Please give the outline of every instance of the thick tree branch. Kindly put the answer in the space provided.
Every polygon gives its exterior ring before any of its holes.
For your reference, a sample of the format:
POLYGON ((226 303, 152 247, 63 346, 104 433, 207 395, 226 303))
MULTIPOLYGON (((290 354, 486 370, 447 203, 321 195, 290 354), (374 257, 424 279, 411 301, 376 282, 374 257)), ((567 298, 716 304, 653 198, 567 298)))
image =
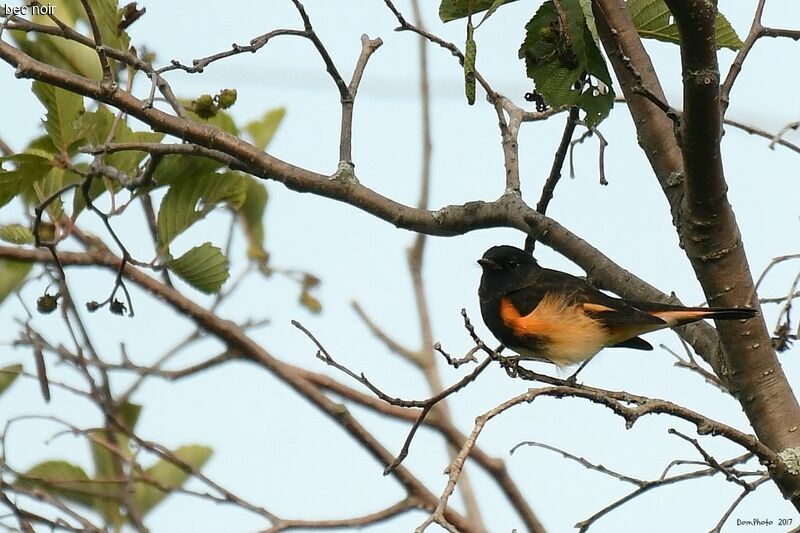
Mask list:
MULTIPOLYGON (((667 4, 675 17, 681 36, 681 53, 684 83, 684 109, 681 132, 685 173, 683 214, 685 229, 692 238, 684 239, 685 249, 705 293, 710 306, 757 305, 754 285, 736 221, 728 198, 720 148, 722 128, 722 109, 720 103, 720 81, 715 44, 716 8, 711 4, 697 0, 667 0, 667 4)), ((776 451, 800 446, 800 437, 794 429, 800 425, 800 407, 777 359, 763 317, 744 322, 720 323, 718 327, 725 355, 726 367, 720 377, 727 381, 730 390, 740 401, 751 423, 762 441, 776 451)), ((800 488, 800 475, 787 485, 779 484, 787 496, 800 488)))
MULTIPOLYGON (((688 0, 671 0, 667 2, 680 29, 684 80, 684 112, 681 122, 681 150, 672 131, 671 120, 651 102, 637 102, 636 87, 642 87, 663 101, 663 92, 624 3, 620 0, 593 0, 598 29, 627 99, 640 142, 668 199, 676 228, 711 306, 755 305, 752 281, 738 230, 727 198, 719 145, 721 126, 718 71, 715 44, 715 8, 712 3, 688 0)), ((800 438, 793 429, 800 426, 800 408, 772 350, 768 333, 762 317, 742 323, 719 323, 723 349, 701 354, 741 403, 759 438, 775 451, 799 446, 800 438)), ((800 506, 800 477, 785 476, 775 480, 785 495, 800 506)))

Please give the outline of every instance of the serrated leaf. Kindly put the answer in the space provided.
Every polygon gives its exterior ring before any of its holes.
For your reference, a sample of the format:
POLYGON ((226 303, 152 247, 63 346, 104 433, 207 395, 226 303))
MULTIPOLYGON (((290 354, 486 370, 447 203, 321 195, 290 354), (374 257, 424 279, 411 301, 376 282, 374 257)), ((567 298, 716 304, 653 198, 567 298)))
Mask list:
POLYGON ((266 186, 254 178, 247 176, 245 200, 237 212, 242 222, 248 243, 247 256, 251 259, 261 263, 266 262, 268 255, 264 248, 264 228, 263 219, 268 198, 266 186))
MULTIPOLYGON (((161 460, 146 470, 146 476, 158 486, 171 491, 180 487, 185 483, 189 476, 182 468, 166 460, 161 460)), ((146 515, 157 505, 164 500, 168 493, 144 482, 135 484, 133 500, 140 515, 146 515)), ((211 448, 198 445, 189 445, 178 448, 173 453, 176 457, 198 471, 203 467, 213 452, 211 448)))
POLYGON ((22 285, 33 266, 34 263, 3 259, 0 259, 0 303, 2 303, 5 299, 22 285))
POLYGON ((563 28, 553 3, 549 0, 543 4, 526 26, 526 37, 519 50, 519 56, 525 60, 528 78, 533 79, 537 90, 550 107, 578 106, 586 113, 585 120, 589 126, 595 126, 608 115, 613 104, 614 95, 611 85, 611 79, 604 59, 587 25, 579 0, 561 0, 560 4, 565 12, 568 28, 563 28))
POLYGON ((29 227, 19 224, 9 224, 0 226, 0 240, 14 244, 22 245, 27 244, 33 244, 35 240, 34 234, 29 227))
MULTIPOLYGON (((21 191, 22 197, 29 205, 41 203, 68 185, 81 181, 83 177, 69 170, 58 167, 52 167, 42 179, 33 183, 32 186, 21 191)), ((48 204, 46 211, 52 220, 58 220, 64 216, 62 197, 57 197, 48 204)))
POLYGON ((212 172, 222 167, 222 163, 215 160, 203 157, 182 155, 170 155, 164 157, 159 164, 154 174, 154 180, 158 186, 163 186, 188 180, 194 179, 212 172))
POLYGON ((32 89, 34 93, 47 110, 46 119, 44 123, 46 131, 58 149, 66 154, 71 144, 83 138, 84 134, 83 130, 75 127, 78 120, 84 111, 83 100, 81 96, 57 87, 34 80, 32 89))
MULTIPOLYGON (((677 25, 672 19, 671 13, 663 0, 628 0, 627 6, 639 34, 644 38, 650 38, 674 44, 680 44, 680 37, 677 25)), ((716 45, 717 49, 725 47, 734 50, 738 50, 744 45, 729 22, 723 14, 717 11, 716 20, 716 45)))
POLYGON ((202 292, 208 294, 213 294, 218 292, 229 276, 227 259, 220 249, 207 242, 199 246, 193 248, 177 259, 172 260, 167 263, 168 268, 190 285, 202 292))
POLYGON ((165 250, 173 239, 197 221, 203 218, 219 204, 226 203, 234 209, 238 209, 244 203, 247 187, 244 176, 236 172, 210 173, 209 174, 173 184, 164 197, 159 208, 157 223, 157 232, 160 244, 165 250))
POLYGON ((17 479, 17 483, 24 487, 41 489, 57 497, 91 508, 95 507, 95 496, 104 494, 106 489, 89 478, 85 471, 80 467, 65 461, 57 460, 41 462, 23 474, 17 479))
POLYGON ((19 376, 22 371, 23 366, 20 364, 15 364, 0 368, 0 395, 2 395, 19 376))
MULTIPOLYGON (((501 6, 517 0, 441 0, 439 8, 439 16, 442 22, 447 22, 465 17, 491 9, 492 13, 501 6)), ((484 19, 491 15, 487 14, 484 19)))
POLYGON ((0 208, 23 191, 31 187, 35 182, 44 178, 52 168, 52 163, 48 157, 30 153, 24 153, 0 158, 0 208), (7 161, 14 163, 15 167, 13 170, 6 170, 2 168, 2 164, 7 161))
POLYGON ((45 134, 32 140, 28 147, 24 153, 29 153, 39 155, 48 159, 53 159, 54 155, 58 154, 58 150, 48 135, 45 134))
POLYGON ((248 133, 253 141, 253 145, 264 151, 269 144, 286 114, 286 108, 280 107, 266 112, 260 119, 252 121, 245 125, 245 129, 248 133))

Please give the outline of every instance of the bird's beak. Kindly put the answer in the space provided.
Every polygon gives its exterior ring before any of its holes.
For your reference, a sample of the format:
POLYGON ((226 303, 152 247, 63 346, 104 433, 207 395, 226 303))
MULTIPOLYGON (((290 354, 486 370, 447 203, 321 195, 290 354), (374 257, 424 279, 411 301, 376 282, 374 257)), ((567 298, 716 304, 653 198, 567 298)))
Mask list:
POLYGON ((490 259, 482 258, 477 260, 477 263, 485 270, 495 270, 499 269, 499 265, 494 261, 490 259))

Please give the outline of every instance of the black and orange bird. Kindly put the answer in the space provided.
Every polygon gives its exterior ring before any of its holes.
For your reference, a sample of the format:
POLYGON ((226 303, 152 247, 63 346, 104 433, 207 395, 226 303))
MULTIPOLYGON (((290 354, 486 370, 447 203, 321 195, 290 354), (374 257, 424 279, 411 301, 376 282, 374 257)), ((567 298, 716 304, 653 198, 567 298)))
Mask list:
POLYGON ((612 297, 598 290, 582 279, 563 272, 542 268, 530 254, 511 245, 490 247, 478 262, 483 270, 479 290, 480 305, 484 322, 498 340, 525 359, 545 360, 564 367, 586 362, 605 347, 622 347, 643 350, 653 350, 652 345, 638 336, 653 331, 683 325, 703 319, 730 320, 748 319, 756 316, 757 310, 746 308, 699 308, 633 301, 612 297))

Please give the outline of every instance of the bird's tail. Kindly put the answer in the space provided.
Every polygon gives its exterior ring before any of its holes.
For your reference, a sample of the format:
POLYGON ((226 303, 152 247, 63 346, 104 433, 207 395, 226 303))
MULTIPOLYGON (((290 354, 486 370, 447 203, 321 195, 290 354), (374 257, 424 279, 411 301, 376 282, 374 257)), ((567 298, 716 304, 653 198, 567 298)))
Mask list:
POLYGON ((641 308, 634 302, 634 306, 644 311, 665 321, 671 327, 687 324, 702 319, 729 320, 740 320, 752 318, 758 315, 758 310, 749 308, 718 308, 686 307, 661 304, 655 304, 649 303, 643 303, 641 308))

